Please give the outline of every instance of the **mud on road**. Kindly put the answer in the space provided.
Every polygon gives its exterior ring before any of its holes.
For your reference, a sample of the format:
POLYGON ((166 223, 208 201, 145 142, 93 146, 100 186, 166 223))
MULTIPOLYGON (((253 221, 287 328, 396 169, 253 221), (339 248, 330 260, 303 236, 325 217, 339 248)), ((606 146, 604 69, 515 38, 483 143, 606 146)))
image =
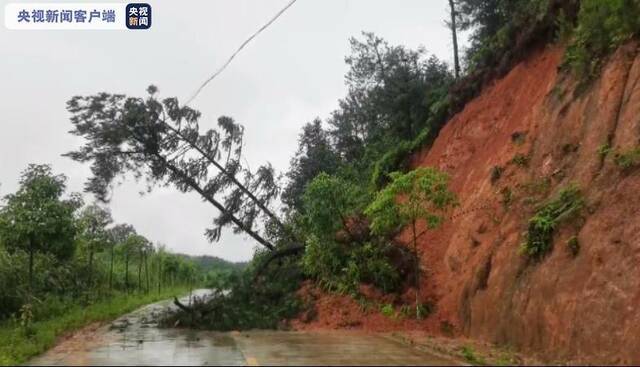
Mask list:
MULTIPOLYGON (((374 334, 355 331, 324 331, 302 332, 268 331, 233 332, 224 333, 183 329, 162 329, 157 327, 157 320, 160 314, 172 306, 170 300, 148 305, 105 325, 93 324, 67 337, 50 350, 30 361, 29 365, 456 365, 455 361, 428 352, 422 351, 400 342, 389 334, 374 334)), ((188 298, 181 301, 187 304, 188 298)), ((197 291, 201 296, 204 291, 197 291)))

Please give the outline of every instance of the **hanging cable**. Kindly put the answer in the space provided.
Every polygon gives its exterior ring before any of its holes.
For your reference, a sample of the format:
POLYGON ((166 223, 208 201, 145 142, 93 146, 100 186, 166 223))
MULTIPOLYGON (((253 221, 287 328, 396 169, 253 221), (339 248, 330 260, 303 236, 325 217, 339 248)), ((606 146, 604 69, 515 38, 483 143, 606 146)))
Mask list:
POLYGON ((241 50, 250 42, 263 31, 267 28, 273 23, 289 8, 298 0, 291 0, 290 2, 265 24, 252 35, 241 44, 239 48, 235 51, 225 63, 199 87, 187 101, 185 105, 189 105, 199 94, 206 86, 209 83, 219 75, 232 61, 241 50))

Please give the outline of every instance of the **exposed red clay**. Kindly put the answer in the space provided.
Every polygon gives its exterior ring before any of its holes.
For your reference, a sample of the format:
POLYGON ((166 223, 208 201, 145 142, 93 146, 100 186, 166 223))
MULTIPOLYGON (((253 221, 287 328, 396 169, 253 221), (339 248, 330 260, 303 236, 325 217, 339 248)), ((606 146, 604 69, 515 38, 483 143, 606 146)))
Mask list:
MULTIPOLYGON (((580 95, 574 96, 575 81, 558 71, 564 50, 554 46, 538 51, 483 91, 444 127, 432 147, 412 157, 412 167, 435 166, 451 176, 451 188, 458 196, 460 205, 442 227, 420 238, 423 299, 435 301, 435 312, 425 321, 397 320, 384 316, 377 310, 365 310, 351 298, 325 294, 307 284, 301 292, 316 299, 317 315, 311 322, 295 321, 295 328, 359 328, 372 331, 421 330, 436 334, 443 332, 443 325, 452 325, 456 335, 509 346, 547 361, 570 360, 574 362, 640 364, 640 356, 640 218, 640 171, 622 172, 609 157, 603 160, 597 149, 609 141, 616 152, 640 145, 640 61, 637 44, 630 44, 617 51, 603 69, 601 76, 580 95), (518 250, 529 219, 537 206, 568 184, 578 184, 588 203, 583 219, 564 224, 556 231, 553 251, 540 263, 528 265, 518 250), (576 235, 580 245, 580 253, 574 257, 567 250, 567 240, 576 235), (510 162, 517 153, 531 157, 527 168, 510 162), (492 167, 504 167, 503 175, 493 184, 490 179, 492 167), (512 197, 510 205, 502 204, 509 191, 512 197)), ((397 239, 408 242, 410 232, 406 231, 397 239)))

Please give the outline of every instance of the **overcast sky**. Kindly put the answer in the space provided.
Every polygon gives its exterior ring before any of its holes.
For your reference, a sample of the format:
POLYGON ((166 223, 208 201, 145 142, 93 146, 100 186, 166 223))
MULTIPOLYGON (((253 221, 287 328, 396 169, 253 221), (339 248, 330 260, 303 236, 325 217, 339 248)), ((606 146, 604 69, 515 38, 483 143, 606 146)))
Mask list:
MULTIPOLYGON (((153 9, 153 25, 148 31, 9 31, 2 24, 0 37, 0 196, 15 191, 20 172, 30 163, 49 163, 55 172, 67 174, 69 191, 81 191, 90 169, 59 155, 80 146, 81 141, 67 132, 72 128, 64 105, 70 97, 106 91, 141 96, 149 84, 158 85, 161 97, 176 96, 183 101, 252 33, 286 4, 289 0, 148 0, 153 9)), ((228 68, 201 93, 191 106, 202 111, 202 128, 213 127, 219 114, 230 115, 246 127, 245 155, 252 168, 267 159, 280 171, 286 170, 297 145, 297 136, 302 125, 318 116, 324 119, 337 105, 337 100, 345 95, 344 76, 346 69, 344 58, 349 52, 348 38, 369 30, 393 43, 415 48, 423 44, 428 51, 447 61, 452 59, 449 33, 444 24, 447 13, 447 0, 299 0, 281 18, 245 48, 228 68)), ((155 242, 163 242, 173 251, 197 255, 208 254, 235 261, 250 259, 256 244, 250 239, 226 232, 219 243, 209 244, 202 235, 217 212, 194 194, 181 194, 170 188, 156 190, 141 197, 145 185, 127 181, 116 189, 110 205, 115 221, 132 223, 139 232, 155 242)), ((0 0, 1 22, 4 18, 4 5, 10 1, 0 0)))

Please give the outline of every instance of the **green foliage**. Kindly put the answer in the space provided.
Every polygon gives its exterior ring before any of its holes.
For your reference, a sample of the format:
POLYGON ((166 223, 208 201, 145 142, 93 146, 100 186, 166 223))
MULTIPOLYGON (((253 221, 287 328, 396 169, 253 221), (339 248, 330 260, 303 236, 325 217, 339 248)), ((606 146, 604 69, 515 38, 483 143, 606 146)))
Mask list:
POLYGON ((395 310, 393 306, 393 304, 385 304, 380 308, 380 312, 385 316, 390 318, 395 316, 395 310))
POLYGON ((492 184, 496 184, 497 182, 501 177, 504 171, 504 167, 500 166, 493 166, 490 173, 490 180, 492 184))
POLYGON ((172 327, 177 323, 181 326, 202 329, 210 329, 222 331, 256 329, 275 329, 285 326, 281 323, 291 318, 300 312, 302 305, 295 292, 296 292, 303 277, 297 258, 284 259, 281 264, 271 266, 258 276, 255 265, 261 263, 261 258, 269 254, 265 252, 259 252, 247 268, 241 272, 234 272, 229 280, 229 288, 225 291, 219 290, 206 302, 195 302, 191 307, 200 311, 201 317, 196 318, 191 313, 180 310, 169 314, 161 321, 161 325, 172 327))
POLYGON ((346 76, 348 95, 339 101, 339 106, 326 121, 328 127, 324 129, 318 119, 304 127, 299 140, 299 147, 287 175, 288 181, 283 194, 283 200, 289 208, 303 213, 302 193, 315 176, 322 172, 347 178, 355 184, 365 186, 368 182, 374 190, 381 187, 389 180, 388 174, 397 170, 403 170, 406 157, 415 152, 436 135, 448 116, 450 107, 448 89, 454 79, 446 64, 432 56, 428 57, 422 48, 416 51, 400 46, 393 46, 373 34, 364 33, 362 39, 351 39, 352 54, 345 59, 350 68, 346 76))
POLYGON ((409 50, 401 46, 392 46, 380 38, 370 33, 363 33, 363 40, 351 39, 352 54, 345 59, 350 68, 345 78, 349 92, 346 98, 340 101, 340 109, 334 112, 328 122, 336 145, 336 150, 349 161, 357 161, 366 157, 369 162, 375 161, 398 142, 413 140, 424 128, 433 126, 425 125, 437 110, 437 104, 446 96, 448 87, 453 80, 447 65, 433 56, 427 57, 424 50, 409 50))
POLYGON ((533 259, 539 260, 547 254, 552 249, 553 243, 553 236, 559 224, 569 219, 578 214, 584 205, 584 200, 581 192, 579 188, 575 186, 570 186, 561 190, 557 196, 553 199, 539 208, 529 222, 525 241, 522 245, 521 249, 524 254, 533 259))
POLYGON ((567 242, 567 248, 570 254, 574 257, 575 257, 579 254, 580 250, 580 244, 577 236, 572 236, 567 242))
POLYGON ((404 141, 389 149, 380 159, 375 162, 371 177, 371 187, 378 189, 382 188, 390 179, 390 173, 397 171, 404 171, 407 167, 406 162, 407 158, 424 146, 434 137, 430 134, 431 128, 427 127, 414 139, 411 141, 404 141))
POLYGON ((621 152, 617 152, 614 157, 614 161, 616 165, 617 165, 624 170, 628 170, 640 166, 640 147, 636 147, 629 150, 621 152))
POLYGON ((123 294, 116 294, 88 306, 82 305, 67 299, 63 301, 59 299, 52 300, 46 299, 39 308, 43 310, 37 311, 34 307, 31 311, 27 311, 28 307, 24 308, 25 312, 20 314, 28 318, 27 313, 32 312, 27 333, 25 333, 24 323, 21 318, 17 319, 11 319, 0 322, 0 365, 19 365, 27 362, 30 358, 43 352, 54 345, 58 337, 93 322, 112 320, 123 314, 134 310, 140 306, 174 296, 179 296, 188 292, 188 288, 176 288, 166 289, 161 293, 127 295, 123 294), (38 319, 37 313, 47 316, 38 319))
POLYGON ((587 80, 593 78, 598 74, 605 56, 631 38, 638 35, 640 31, 640 1, 636 0, 582 0, 573 39, 568 48, 565 57, 565 61, 577 75, 587 80))
POLYGON ((282 195, 283 202, 291 208, 303 211, 302 198, 307 185, 320 173, 334 174, 338 169, 340 161, 339 155, 333 148, 329 140, 329 133, 323 129, 320 119, 317 119, 312 122, 305 125, 298 141, 298 150, 292 159, 290 168, 286 175, 288 180, 287 184, 282 195))
POLYGON ((442 211, 447 208, 456 204, 456 199, 454 194, 448 190, 448 176, 434 168, 421 168, 402 174, 397 172, 390 175, 392 182, 377 194, 375 200, 366 208, 365 213, 371 220, 370 226, 373 233, 379 236, 388 236, 398 231, 402 226, 411 225, 412 231, 412 242, 414 254, 414 270, 416 292, 415 311, 418 319, 426 314, 420 301, 419 291, 420 285, 420 270, 417 240, 420 235, 416 230, 418 221, 425 221, 427 229, 437 228, 443 220, 442 211))
POLYGON ((9 251, 23 250, 31 254, 38 252, 53 254, 61 259, 68 259, 74 252, 73 240, 76 233, 76 228, 73 214, 80 204, 77 198, 66 200, 61 199, 65 189, 66 176, 60 175, 54 175, 48 165, 31 165, 22 173, 19 190, 14 194, 8 195, 5 199, 6 204, 0 212, 0 239, 9 251))
POLYGON ((54 316, 57 309, 62 313, 71 300, 87 305, 107 297, 115 292, 136 290, 140 293, 150 293, 152 282, 161 291, 162 286, 193 284, 201 283, 201 277, 191 260, 167 253, 156 253, 150 242, 128 225, 117 225, 109 228, 112 221, 109 211, 94 204, 81 208, 81 202, 75 194, 65 199, 65 176, 54 175, 48 166, 31 165, 22 175, 19 189, 5 198, 4 206, 0 208, 0 300, 0 321, 30 315, 34 322, 54 316), (161 266, 162 262, 173 262, 175 267, 161 266))
POLYGON ((358 214, 368 200, 368 195, 349 181, 322 173, 309 184, 304 195, 304 206, 305 210, 304 225, 308 240, 302 263, 305 273, 318 281, 324 288, 342 293, 357 294, 359 283, 369 283, 385 291, 395 290, 399 283, 399 277, 396 270, 389 263, 386 255, 389 250, 389 246, 380 241, 368 239, 367 234, 356 228, 360 224, 358 214), (339 231, 344 232, 347 238, 339 243, 335 240, 339 231))
POLYGON ((348 245, 343 245, 331 240, 322 241, 312 236, 308 242, 307 248, 303 257, 302 266, 305 273, 317 281, 324 289, 338 293, 356 295, 360 284, 371 284, 385 292, 397 290, 401 280, 397 270, 390 263, 387 255, 390 250, 390 245, 383 245, 370 242, 362 243, 352 243, 348 245))
POLYGON ((518 145, 518 146, 523 145, 526 139, 526 133, 522 132, 514 132, 511 136, 513 144, 518 145))
POLYGON ((426 318, 433 313, 434 309, 434 305, 433 304, 429 302, 430 303, 418 303, 416 307, 416 318, 420 320, 426 318))
POLYGON ((323 242, 313 235, 308 239, 306 250, 303 259, 302 266, 306 274, 316 279, 321 286, 326 289, 342 293, 354 293, 357 288, 357 279, 348 279, 347 266, 348 261, 346 257, 347 249, 334 241, 329 241, 323 242))
POLYGON ((355 213, 366 199, 365 194, 362 190, 352 183, 340 178, 323 173, 321 173, 308 185, 303 198, 305 213, 305 223, 309 233, 321 238, 333 238, 336 232, 344 226, 348 217, 355 213))
POLYGON ((612 149, 611 144, 607 142, 603 144, 598 147, 597 152, 600 158, 600 159, 604 160, 612 151, 612 149))
POLYGON ((512 59, 515 52, 528 38, 543 37, 548 28, 554 28, 554 22, 549 16, 549 0, 459 0, 458 11, 459 23, 462 30, 473 30, 470 37, 471 45, 466 55, 467 68, 472 72, 481 72, 496 68, 501 64, 505 64, 512 59))
POLYGON ((511 162, 516 165, 520 167, 528 167, 530 161, 530 157, 527 155, 521 153, 517 153, 512 159, 511 162))
POLYGON ((513 201, 513 192, 511 188, 509 187, 504 187, 500 192, 502 197, 501 201, 504 207, 508 208, 513 201))
POLYGON ((441 223, 442 219, 438 212, 456 203, 455 195, 448 190, 448 176, 434 168, 420 168, 404 174, 396 172, 390 175, 393 181, 386 187, 378 193, 375 199, 364 212, 371 220, 371 230, 378 235, 388 235, 397 231, 400 227, 418 220, 425 220, 428 228, 435 228, 441 223))
POLYGON ((475 350, 470 346, 463 346, 461 350, 461 354, 464 359, 468 362, 473 365, 485 365, 486 363, 482 357, 478 356, 475 350))

